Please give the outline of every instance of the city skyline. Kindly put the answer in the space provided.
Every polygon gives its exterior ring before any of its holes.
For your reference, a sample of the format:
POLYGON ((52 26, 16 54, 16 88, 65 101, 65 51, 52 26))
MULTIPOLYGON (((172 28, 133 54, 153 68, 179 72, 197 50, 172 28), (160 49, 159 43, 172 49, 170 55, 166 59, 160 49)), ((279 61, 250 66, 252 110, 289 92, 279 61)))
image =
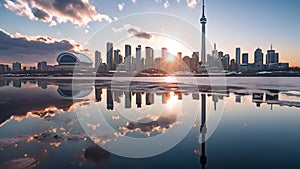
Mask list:
MULTIPOLYGON (((281 53, 281 57, 284 62, 289 61, 292 66, 300 66, 300 60, 298 57, 300 53, 297 49, 299 42, 297 38, 300 33, 299 29, 300 25, 297 21, 299 16, 297 12, 300 3, 293 1, 289 3, 282 3, 279 1, 249 1, 238 1, 234 0, 225 2, 224 1, 206 1, 206 17, 210 19, 207 28, 207 36, 210 43, 216 42, 222 51, 234 56, 236 47, 240 47, 243 53, 250 53, 249 62, 252 62, 252 52, 258 47, 265 51, 269 49, 270 44, 273 44, 275 49, 281 53), (275 9, 283 11, 284 12, 274 12, 275 9), (225 13, 223 9, 228 9, 225 13), (269 26, 270 21, 272 26, 269 26)), ((30 36, 50 37, 43 44, 45 49, 52 48, 56 49, 58 45, 63 45, 62 49, 70 49, 78 47, 77 44, 82 48, 89 37, 101 27, 116 19, 120 19, 125 16, 141 12, 160 12, 165 14, 176 15, 190 23, 199 29, 200 25, 199 20, 201 16, 201 1, 177 1, 151 1, 143 2, 139 1, 109 2, 91 2, 87 1, 88 7, 95 7, 96 12, 102 16, 102 21, 97 21, 101 18, 92 20, 90 16, 82 16, 78 18, 66 18, 60 22, 56 21, 56 26, 53 25, 49 26, 50 20, 37 19, 38 13, 28 15, 15 4, 21 4, 26 5, 26 1, 20 0, 14 2, 7 0, 1 0, 0 9, 5 13, 0 16, 3 21, 0 27, 2 35, 0 40, 4 40, 4 37, 10 37, 11 42, 20 37, 37 40, 30 36), (13 21, 17 21, 25 27, 15 27, 13 21), (104 10, 103 6, 107 7, 108 10, 104 10), (61 39, 73 39, 64 41, 61 39), (104 14, 109 16, 105 18, 104 14)), ((11 60, 23 62, 29 64, 37 60, 45 60, 51 63, 55 62, 56 55, 50 55, 48 50, 24 51, 16 52, 12 46, 9 46, 11 50, 5 52, 0 56, 5 63, 11 62, 11 60), (15 52, 15 56, 11 55, 15 52)), ((97 50, 104 52, 105 44, 94 48, 89 48, 89 56, 97 50)), ((52 17, 56 14, 44 8, 52 17)), ((21 45, 25 45, 29 41, 25 41, 21 45)), ((158 19, 156 24, 161 24, 158 19)), ((43 42, 41 37, 39 43, 43 42)), ((83 8, 87 10, 93 8, 83 8)), ((2 45, 0 49, 5 49, 2 45)), ((183 55, 191 55, 191 53, 183 55)))

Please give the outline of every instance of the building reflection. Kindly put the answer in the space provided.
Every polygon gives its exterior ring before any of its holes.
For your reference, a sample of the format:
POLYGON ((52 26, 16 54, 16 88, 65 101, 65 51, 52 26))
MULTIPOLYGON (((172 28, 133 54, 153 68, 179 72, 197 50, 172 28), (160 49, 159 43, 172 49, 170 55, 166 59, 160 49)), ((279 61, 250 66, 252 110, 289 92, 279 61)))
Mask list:
POLYGON ((146 96, 146 105, 150 105, 154 104, 154 93, 148 93, 147 91, 146 96))
POLYGON ((261 103, 263 103, 264 95, 264 93, 253 93, 252 96, 252 102, 256 103, 256 106, 259 107, 260 107, 261 103))
POLYGON ((142 106, 142 93, 138 92, 136 94, 136 102, 137 108, 141 108, 142 106))
POLYGON ((193 100, 200 100, 200 98, 199 93, 192 93, 192 96, 193 100))
POLYGON ((113 92, 114 96, 114 101, 118 102, 116 103, 121 103, 121 98, 123 94, 123 92, 119 90, 116 90, 113 92))
POLYGON ((96 102, 101 102, 102 98, 102 88, 97 88, 97 86, 95 86, 95 98, 96 102))
POLYGON ((107 90, 107 109, 109 110, 113 110, 114 108, 113 98, 112 94, 111 87, 108 87, 107 90))
POLYGON ((45 80, 38 80, 38 87, 39 87, 43 89, 47 89, 47 81, 45 80))
POLYGON ((124 91, 125 99, 125 108, 131 108, 131 102, 132 98, 131 93, 130 91, 124 91))
POLYGON ((4 80, 0 80, 0 87, 2 87, 9 86, 11 82, 11 80, 3 79, 4 80))
POLYGON ((278 104, 280 103, 279 96, 279 91, 277 90, 269 90, 268 92, 264 93, 253 93, 252 96, 252 102, 256 103, 256 106, 259 107, 262 103, 266 103, 271 105, 271 110, 273 110, 273 104, 278 104), (264 94, 265 96, 265 102, 264 99, 264 94))
POLYGON ((167 93, 163 93, 162 96, 162 104, 166 104, 170 98, 170 94, 168 91, 167 93))
POLYGON ((21 81, 19 80, 13 80, 13 87, 20 88, 21 88, 21 81))

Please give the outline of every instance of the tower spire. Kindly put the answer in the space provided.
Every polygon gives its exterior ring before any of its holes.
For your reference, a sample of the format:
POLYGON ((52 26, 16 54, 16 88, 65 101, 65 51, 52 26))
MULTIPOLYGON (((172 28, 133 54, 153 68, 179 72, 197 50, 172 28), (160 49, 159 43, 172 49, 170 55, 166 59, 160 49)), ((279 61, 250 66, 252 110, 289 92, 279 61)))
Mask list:
POLYGON ((202 11, 202 17, 205 17, 205 0, 203 0, 202 11))

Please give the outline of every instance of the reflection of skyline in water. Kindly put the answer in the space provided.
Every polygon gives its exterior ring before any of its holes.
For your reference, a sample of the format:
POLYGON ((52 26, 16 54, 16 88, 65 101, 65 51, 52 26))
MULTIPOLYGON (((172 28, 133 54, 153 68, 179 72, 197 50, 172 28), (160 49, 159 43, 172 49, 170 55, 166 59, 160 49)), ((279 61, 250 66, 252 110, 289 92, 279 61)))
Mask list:
MULTIPOLYGON (((106 99, 107 110, 114 110, 114 102, 118 103, 125 102, 124 108, 128 109, 132 108, 132 97, 135 97, 135 108, 141 108, 146 105, 150 105, 154 104, 154 95, 161 96, 162 104, 166 104, 170 98, 170 92, 173 92, 177 100, 182 100, 182 95, 191 94, 192 100, 201 100, 200 97, 201 93, 207 93, 207 96, 210 97, 214 105, 214 110, 216 110, 218 101, 224 99, 224 97, 229 97, 230 92, 235 94, 235 103, 241 103, 243 97, 251 95, 252 97, 252 101, 258 108, 262 104, 266 104, 270 105, 270 109, 273 109, 273 105, 285 106, 300 107, 300 102, 297 101, 300 95, 289 93, 288 91, 280 92, 282 91, 272 89, 268 90, 245 90, 242 88, 238 89, 235 87, 227 87, 225 91, 223 90, 217 91, 219 90, 211 91, 206 85, 204 90, 194 91, 195 87, 191 86, 187 86, 184 91, 178 86, 174 90, 174 84, 169 88, 168 84, 150 83, 152 88, 142 91, 140 88, 137 92, 134 88, 124 89, 112 89, 109 82, 100 82, 93 86, 85 84, 81 87, 76 87, 72 89, 71 81, 33 80, 6 80, 0 80, 0 87, 8 87, 21 88, 21 90, 16 94, 7 90, 2 90, 2 98, 1 105, 3 113, 9 115, 1 115, 1 122, 3 122, 13 114, 20 115, 26 115, 27 112, 34 111, 43 110, 49 107, 66 110, 72 106, 72 101, 65 98, 73 98, 78 99, 83 98, 91 94, 92 87, 94 87, 95 94, 94 94, 96 102, 103 102, 103 90, 107 90, 106 99), (44 90, 35 91, 34 85, 36 86, 44 90), (17 106, 11 104, 13 101, 21 105, 17 106), (57 87, 57 95, 53 91, 56 85, 57 87), (157 90, 153 85, 160 86, 157 90), (40 93, 43 96, 47 95, 47 97, 40 97, 40 93), (280 98, 285 98, 285 100, 280 100, 280 98), (43 92, 47 90, 52 92, 43 92), (14 98, 14 100, 10 100, 9 98, 14 98), (295 101, 292 101, 288 98, 291 98, 295 101), (9 112, 5 112, 5 110, 10 110, 9 112), (50 85, 50 89, 48 89, 48 85, 50 85), (141 102, 145 99, 145 103, 141 102), (189 91, 189 87, 190 87, 191 91, 189 91), (16 97, 17 94, 20 97, 16 97)), ((14 90, 13 88, 9 88, 9 90, 14 90)), ((198 86, 200 90, 202 86, 198 86)))
MULTIPOLYGON (((101 165, 105 164, 105 168, 113 168, 110 163, 118 163, 117 157, 101 149, 94 147, 90 140, 85 141, 86 135, 77 132, 72 126, 79 124, 71 119, 66 117, 72 115, 73 104, 85 104, 85 97, 92 97, 96 104, 103 104, 108 113, 108 115, 122 106, 123 110, 134 110, 138 111, 145 108, 150 105, 167 105, 174 101, 186 100, 187 98, 200 103, 199 113, 202 114, 195 130, 200 130, 200 145, 199 152, 193 155, 189 154, 197 147, 197 143, 193 142, 194 136, 184 141, 184 145, 189 145, 192 150, 188 149, 182 153, 182 160, 193 164, 192 157, 197 156, 195 160, 203 166, 186 166, 189 168, 216 168, 216 160, 221 165, 226 163, 216 157, 222 155, 228 161, 234 152, 238 152, 245 147, 249 146, 248 152, 250 155, 256 153, 249 150, 251 148, 255 150, 255 146, 248 145, 251 141, 258 146, 262 143, 276 142, 276 137, 269 132, 273 130, 281 131, 279 128, 275 129, 274 126, 289 127, 284 125, 280 121, 274 120, 274 125, 269 121, 276 116, 282 117, 293 112, 296 116, 299 105, 299 92, 284 90, 286 91, 262 88, 254 90, 247 90, 243 88, 229 87, 225 90, 202 90, 199 86, 199 91, 196 91, 187 85, 182 88, 176 88, 175 85, 168 86, 168 84, 156 83, 151 84, 152 88, 147 88, 146 84, 134 84, 126 90, 111 88, 108 82, 97 82, 96 85, 84 84, 76 89, 83 89, 83 91, 89 91, 86 89, 94 88, 89 93, 81 98, 77 98, 74 102, 70 98, 73 93, 79 96, 77 92, 72 91, 71 84, 67 81, 36 81, 32 80, 28 81, 6 81, 0 80, 1 86, 0 90, 1 96, 0 101, 1 113, 5 114, 3 110, 11 110, 9 116, 1 116, 1 123, 8 121, 2 126, 1 124, 2 131, 9 126, 15 126, 16 130, 28 120, 33 120, 38 117, 47 125, 49 124, 51 128, 47 130, 28 135, 29 138, 34 138, 29 144, 46 144, 41 151, 49 155, 55 151, 61 150, 70 151, 66 146, 80 145, 77 149, 77 157, 69 154, 69 160, 79 159, 79 165, 101 165), (227 110, 229 115, 230 113, 236 111, 228 121, 224 121, 234 126, 227 129, 228 126, 221 125, 220 131, 215 134, 222 137, 211 138, 212 142, 205 142, 206 138, 205 132, 210 129, 205 127, 205 118, 203 112, 213 113, 216 110, 220 110, 220 105, 224 102, 230 102, 227 110), (239 127, 233 125, 243 117, 240 115, 251 116, 248 114, 258 115, 260 112, 268 110, 269 118, 265 113, 256 121, 247 120, 241 122, 239 127), (267 117, 266 124, 273 127, 268 130, 265 128, 256 128, 254 122, 259 123, 260 119, 265 119, 267 117), (227 134, 233 133, 237 138, 230 139, 233 143, 229 145, 227 137, 220 134, 223 131, 231 131, 227 134), (261 135, 260 130, 273 140, 255 141, 256 135, 261 135), (244 108, 235 111, 233 105, 244 108), (57 89, 63 90, 64 96, 60 95, 57 89), (145 86, 144 90, 136 88, 135 86, 145 86), (20 102, 17 106, 8 104, 15 103, 11 101, 20 102), (18 121, 11 119, 11 115, 17 117, 18 121), (253 110, 248 113, 244 112, 249 108, 253 110), (249 134, 254 137, 243 135, 243 132, 249 134), (28 116, 28 112, 32 112, 34 116, 28 116), (236 136, 242 135, 245 139, 236 136), (234 142, 235 139, 244 141, 240 141, 234 142), (232 148, 234 151, 228 153, 232 148), (68 93, 69 98, 64 94, 68 93), (55 127, 55 132, 51 129, 55 127), (247 139, 251 140, 249 142, 245 141, 247 139), (71 139, 74 143, 69 143, 71 139), (230 146, 231 149, 225 149, 230 146), (54 121, 57 126, 53 125, 54 121), (211 111, 208 107, 212 107, 211 111), (100 154, 102 158, 98 158, 100 154)), ((142 119, 139 121, 129 121, 128 125, 123 125, 115 127, 120 131, 129 132, 138 129, 146 132, 151 131, 159 125, 163 128, 168 129, 176 121, 176 116, 172 118, 142 119)), ((0 153, 0 157, 6 155, 8 151, 17 151, 12 149, 16 144, 18 148, 28 144, 23 141, 27 142, 28 137, 12 137, 12 138, 20 142, 14 142, 3 149, 0 153)), ((158 157, 160 159, 174 159, 180 150, 181 145, 179 148, 158 157)), ((291 138, 297 140, 295 131, 295 135, 286 134, 287 140, 282 140, 288 144, 295 145, 291 138)), ((117 114, 112 114, 108 117, 113 121, 121 121, 122 117, 114 116, 117 114)), ((290 147, 275 150, 280 153, 291 152, 290 147)), ((35 157, 39 156, 32 151, 26 150, 25 152, 28 156, 35 157)), ((96 124, 87 124, 92 128, 99 128, 96 124)), ((127 166, 129 162, 119 162, 125 166, 133 168, 133 166, 127 166)), ((150 161, 140 166, 151 166, 150 161)), ((3 158, 1 161, 13 159, 10 155, 9 158, 3 158)), ((185 167, 182 165, 178 164, 174 168, 185 167)), ((179 159, 175 161, 174 164, 180 163, 179 159)), ((45 166, 46 164, 41 163, 37 166, 45 166)), ((292 117, 285 117, 290 119, 293 124, 292 117)), ((264 146, 268 150, 270 145, 264 146)), ((271 156, 274 160, 279 158, 271 156)), ((291 154, 297 155, 297 151, 291 154)), ((255 156, 261 157, 258 153, 255 156)), ((241 156, 246 156, 245 152, 241 156)), ((78 168, 74 166, 68 168, 78 168)), ((60 156, 57 153, 56 158, 60 156)), ((281 144, 273 144, 277 146, 281 144)))

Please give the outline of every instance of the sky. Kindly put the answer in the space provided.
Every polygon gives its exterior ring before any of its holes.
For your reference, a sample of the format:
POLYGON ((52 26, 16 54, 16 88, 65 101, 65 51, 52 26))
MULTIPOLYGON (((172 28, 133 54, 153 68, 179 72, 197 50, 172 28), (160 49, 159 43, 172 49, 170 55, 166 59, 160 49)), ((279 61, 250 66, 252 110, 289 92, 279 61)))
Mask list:
MULTIPOLYGON (((201 16, 201 0, 97 0, 0 0, 0 63, 11 63, 17 60, 25 65, 30 65, 40 61, 45 60, 51 64, 55 64, 58 53, 66 50, 85 53, 93 60, 95 50, 101 51, 103 60, 105 61, 106 42, 112 41, 124 56, 124 43, 130 43, 133 50, 139 44, 152 47, 157 51, 155 57, 159 57, 160 47, 167 47, 173 53, 181 52, 185 55, 191 56, 191 51, 200 51, 200 25, 199 20, 201 16)), ((212 49, 213 44, 217 43, 217 49, 226 53, 230 54, 231 58, 235 58, 235 48, 240 47, 243 53, 249 53, 251 62, 253 62, 253 56, 255 49, 259 47, 265 54, 272 44, 274 49, 280 53, 280 62, 289 62, 293 66, 300 66, 300 20, 300 0, 287 0, 283 1, 275 0, 206 0, 207 33, 208 51, 212 49)))

